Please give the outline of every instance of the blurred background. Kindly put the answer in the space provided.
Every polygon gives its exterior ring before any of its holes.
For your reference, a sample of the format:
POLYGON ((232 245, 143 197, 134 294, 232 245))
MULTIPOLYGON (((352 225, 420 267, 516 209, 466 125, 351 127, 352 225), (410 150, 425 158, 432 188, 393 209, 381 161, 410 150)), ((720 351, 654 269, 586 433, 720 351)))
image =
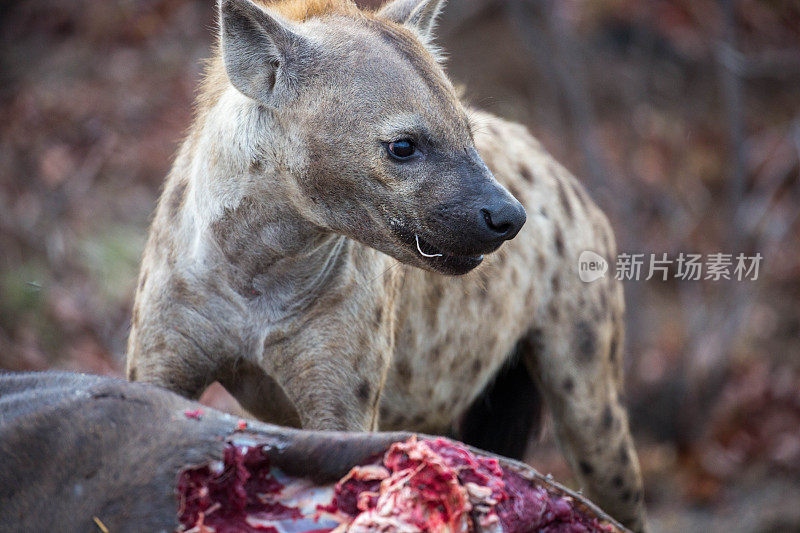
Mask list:
MULTIPOLYGON (((526 124, 547 148, 582 180, 613 222, 621 251, 632 253, 762 253, 763 259, 757 282, 633 281, 626 283, 628 314, 626 398, 645 476, 647 502, 655 531, 800 531, 800 118, 800 2, 773 0, 451 0, 442 19, 439 40, 449 54, 448 70, 472 104, 526 124)), ((0 3, 0 369, 25 370, 62 369, 121 376, 138 262, 160 186, 192 114, 192 98, 214 34, 213 0, 28 0, 0 3)), ((530 454, 529 463, 569 483, 571 477, 546 428, 530 454)), ((234 411, 237 405, 217 387, 203 400, 234 411)))

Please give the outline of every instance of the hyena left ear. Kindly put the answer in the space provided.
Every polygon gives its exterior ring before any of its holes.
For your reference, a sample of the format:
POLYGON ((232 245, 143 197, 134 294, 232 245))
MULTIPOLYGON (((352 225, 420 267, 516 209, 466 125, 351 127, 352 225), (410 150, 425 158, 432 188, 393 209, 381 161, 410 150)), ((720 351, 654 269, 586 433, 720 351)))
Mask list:
POLYGON ((392 0, 381 8, 378 15, 394 22, 405 25, 416 32, 425 42, 432 41, 437 17, 445 4, 445 0, 392 0))
POLYGON ((300 84, 307 63, 313 52, 309 43, 291 27, 290 23, 282 20, 249 0, 219 0, 220 42, 223 61, 230 81, 241 93, 264 104, 276 106, 292 95, 292 90, 300 84))

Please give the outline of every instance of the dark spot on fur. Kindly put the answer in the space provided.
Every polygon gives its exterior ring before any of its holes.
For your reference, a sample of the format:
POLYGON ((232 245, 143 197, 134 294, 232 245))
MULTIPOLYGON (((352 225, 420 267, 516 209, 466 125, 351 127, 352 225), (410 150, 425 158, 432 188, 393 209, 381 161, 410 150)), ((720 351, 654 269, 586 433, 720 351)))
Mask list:
POLYGON ((427 297, 428 299, 425 308, 427 315, 427 319, 430 323, 434 324, 438 322, 438 315, 440 308, 440 304, 443 294, 441 285, 437 283, 434 283, 430 285, 427 297))
POLYGON ((346 418, 347 414, 347 406, 342 400, 336 403, 334 410, 334 415, 338 421, 342 421, 346 418))
POLYGON ((630 500, 632 495, 630 490, 625 489, 621 494, 621 499, 626 502, 630 500))
POLYGON ((479 282, 479 292, 481 297, 484 298, 487 296, 489 288, 490 275, 487 269, 483 269, 478 272, 479 282))
POLYGON ((353 360, 353 370, 355 374, 363 367, 367 352, 366 350, 362 348, 357 352, 356 356, 353 360))
POLYGON ((480 372, 482 369, 482 363, 479 359, 475 359, 472 364, 471 372, 473 377, 477 377, 477 376, 480 372))
POLYGON ((619 364, 619 356, 618 349, 619 347, 618 330, 615 328, 612 333, 610 344, 610 355, 611 361, 616 364, 619 364))
POLYGON ((375 316, 375 325, 380 326, 382 322, 383 318, 383 307, 384 306, 380 305, 376 307, 375 316))
POLYGON ((373 331, 364 331, 359 338, 359 350, 362 352, 367 352, 371 346, 370 342, 374 338, 370 335, 373 331))
POLYGON ((638 503, 639 502, 641 501, 643 497, 643 493, 642 490, 637 490, 634 494, 634 501, 638 503))
POLYGON ((546 207, 541 207, 540 212, 541 216, 546 219, 549 218, 549 212, 546 207))
POLYGON ((148 273, 147 269, 143 269, 142 272, 141 276, 139 280, 138 289, 138 291, 142 291, 144 286, 146 283, 148 277, 148 273))
POLYGON ((516 198, 519 199, 521 195, 520 192, 516 186, 512 183, 508 185, 508 189, 511 194, 516 198))
POLYGON ((362 379, 357 392, 359 397, 364 404, 369 400, 371 393, 371 388, 369 383, 366 379, 362 379))
POLYGON ((603 411, 602 418, 602 426, 606 431, 610 430, 613 424, 614 419, 612 411, 610 405, 606 405, 603 411))
POLYGON ((563 387, 566 393, 571 393, 574 391, 574 385, 575 387, 574 380, 571 378, 566 378, 563 383, 563 387))
POLYGON ((543 353, 544 349, 544 336, 543 331, 539 328, 532 328, 526 336, 521 340, 520 349, 526 350, 528 353, 537 354, 543 353))
POLYGON ((548 312, 550 316, 554 321, 558 321, 560 318, 560 310, 558 306, 554 301, 551 301, 548 306, 548 312))
POLYGON ((132 381, 136 381, 137 377, 137 371, 136 367, 131 367, 128 372, 128 380, 134 382, 132 381))
POLYGON ((580 461, 579 464, 580 471, 585 475, 589 476, 593 474, 594 470, 593 466, 587 462, 585 461, 580 461))
POLYGON ((564 256, 564 241, 562 232, 560 227, 556 227, 554 234, 554 244, 556 252, 560 256, 564 256))
POLYGON ((617 475, 612 479, 612 484, 617 488, 621 488, 623 484, 623 481, 621 476, 617 475))
POLYGON ((526 181, 530 183, 533 182, 533 176, 529 168, 525 165, 520 165, 519 172, 521 177, 526 181))
POLYGON ((406 383, 411 379, 412 375, 412 370, 407 360, 402 360, 398 362, 397 370, 398 376, 406 383))
POLYGON ((257 158, 252 161, 251 160, 250 166, 249 168, 251 173, 262 173, 264 170, 264 163, 262 159, 257 158))
POLYGON ((623 445, 620 449, 620 463, 624 465, 626 465, 630 462, 630 458, 629 453, 627 448, 623 445))
POLYGON ((132 314, 132 322, 133 326, 138 326, 140 318, 140 309, 138 300, 134 306, 132 314))
POLYGON ((435 284, 431 284, 430 289, 429 297, 432 302, 438 303, 443 297, 443 289, 442 285, 438 283, 433 283, 435 284))
POLYGON ((172 290, 174 298, 180 300, 185 300, 189 298, 190 292, 187 284, 185 280, 181 277, 175 276, 172 280, 172 290))
POLYGON ((183 203, 187 186, 187 181, 179 181, 170 193, 168 201, 168 208, 169 216, 173 219, 177 217, 180 208, 183 203))
POLYGON ((557 180, 557 187, 558 191, 559 201, 565 214, 567 219, 570 220, 573 218, 573 211, 571 203, 567 195, 564 185, 561 180, 557 180))
POLYGON ((544 254, 540 252, 539 252, 536 259, 539 270, 544 270, 546 265, 546 258, 544 254))
POLYGON ((573 186, 573 190, 580 204, 583 211, 587 211, 588 205, 589 200, 586 192, 584 188, 581 184, 577 184, 573 186))
POLYGON ((574 333, 575 337, 575 341, 579 359, 585 362, 589 362, 594 359, 597 349, 597 334, 593 327, 586 321, 580 321, 576 324, 574 333))
POLYGON ((551 277, 551 282, 552 290, 554 294, 559 292, 561 288, 560 283, 560 278, 555 274, 551 277))
POLYGON ((169 246, 166 253, 167 263, 170 269, 174 269, 176 262, 176 257, 177 253, 175 247, 169 246))
POLYGON ((488 286, 484 283, 480 283, 479 286, 478 292, 481 299, 485 301, 488 294, 488 286))
POLYGON ((580 321, 576 324, 574 333, 575 339, 575 343, 579 359, 585 362, 593 361, 597 348, 597 334, 593 327, 586 321, 580 321))

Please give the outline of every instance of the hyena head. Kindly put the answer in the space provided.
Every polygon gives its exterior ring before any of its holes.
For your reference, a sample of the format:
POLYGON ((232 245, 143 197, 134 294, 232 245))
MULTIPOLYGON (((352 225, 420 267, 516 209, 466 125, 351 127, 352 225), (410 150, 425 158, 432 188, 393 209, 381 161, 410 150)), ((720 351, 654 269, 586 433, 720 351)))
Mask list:
POLYGON ((227 76, 234 87, 272 114, 287 132, 285 148, 304 161, 289 172, 296 198, 292 200, 301 216, 326 230, 342 234, 388 254, 405 263, 446 274, 464 274, 480 264, 484 254, 494 252, 504 241, 515 237, 527 218, 523 207, 493 176, 476 151, 469 117, 429 44, 434 20, 441 7, 442 0, 394 0, 375 13, 360 12, 350 0, 310 0, 257 5, 247 0, 220 0, 221 50, 227 76))

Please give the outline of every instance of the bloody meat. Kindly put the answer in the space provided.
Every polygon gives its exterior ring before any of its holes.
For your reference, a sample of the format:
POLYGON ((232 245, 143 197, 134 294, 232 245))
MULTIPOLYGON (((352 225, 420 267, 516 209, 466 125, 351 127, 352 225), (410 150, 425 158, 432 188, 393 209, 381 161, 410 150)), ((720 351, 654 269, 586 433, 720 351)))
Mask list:
POLYGON ((496 459, 479 456, 460 444, 443 439, 411 439, 393 444, 383 456, 370 463, 356 466, 334 486, 330 504, 318 506, 316 515, 306 516, 297 508, 281 503, 281 493, 284 487, 272 474, 268 456, 261 448, 227 444, 222 461, 184 470, 180 476, 178 486, 180 501, 179 519, 184 530, 211 531, 218 533, 278 531, 269 521, 292 521, 304 518, 317 519, 323 515, 339 524, 333 532, 365 533, 378 531, 395 532, 467 533, 473 531, 514 533, 543 532, 585 533, 613 531, 612 527, 583 512, 569 496, 558 494, 501 465, 496 459))
POLYGON ((613 531, 611 527, 586 514, 576 507, 573 498, 552 493, 544 487, 536 485, 512 470, 503 468, 496 459, 477 456, 463 446, 445 439, 419 440, 413 437, 407 441, 393 444, 384 456, 381 466, 386 469, 386 475, 377 486, 374 480, 363 480, 362 467, 355 467, 336 487, 333 503, 324 509, 350 515, 349 531, 391 531, 380 526, 393 523, 397 530, 441 532, 462 531, 501 531, 506 533, 553 532, 576 533, 613 531), (353 501, 358 503, 356 512, 353 508, 353 501))
POLYGON ((279 502, 279 495, 284 486, 271 475, 269 458, 260 447, 247 447, 228 444, 224 450, 222 461, 184 470, 179 476, 178 491, 180 499, 179 520, 182 526, 187 529, 194 528, 198 531, 213 531, 217 533, 250 533, 261 532, 278 533, 276 528, 263 525, 264 521, 302 518, 300 511, 293 507, 288 507, 279 502))

